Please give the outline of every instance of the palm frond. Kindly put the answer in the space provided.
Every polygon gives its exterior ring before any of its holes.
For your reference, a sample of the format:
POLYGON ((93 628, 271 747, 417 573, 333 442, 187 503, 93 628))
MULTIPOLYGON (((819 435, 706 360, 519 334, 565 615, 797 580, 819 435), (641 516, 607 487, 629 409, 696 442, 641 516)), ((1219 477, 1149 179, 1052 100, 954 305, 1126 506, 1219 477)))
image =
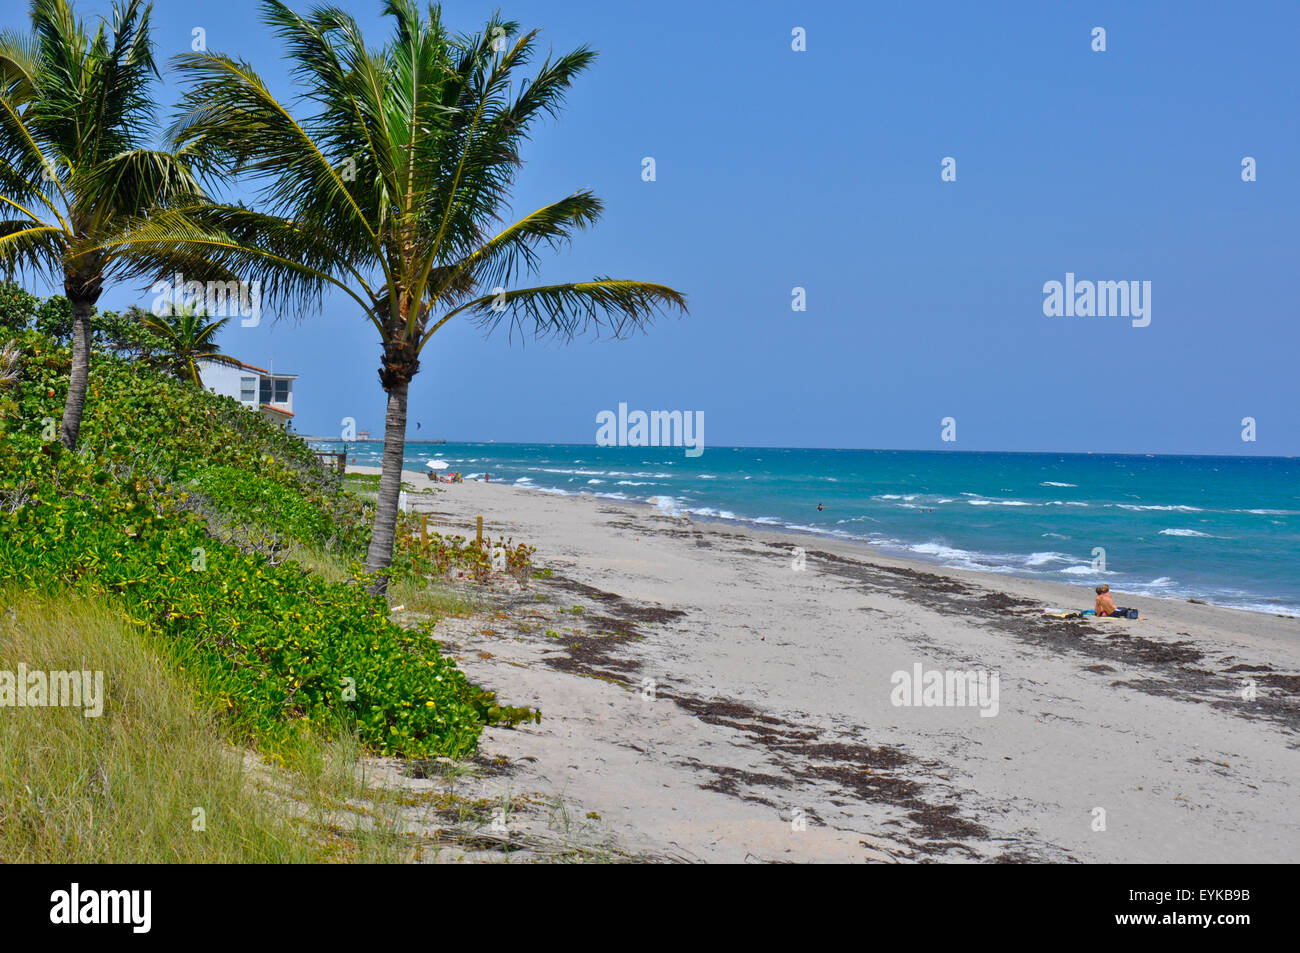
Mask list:
POLYGON ((307 226, 342 235, 359 232, 374 241, 376 232, 343 178, 347 155, 327 155, 313 136, 275 97, 249 64, 215 53, 185 53, 175 59, 176 69, 190 79, 192 85, 181 100, 182 114, 168 133, 179 148, 195 145, 206 154, 210 168, 223 162, 260 184, 259 203, 272 212, 292 216, 307 226))
POLYGON ((10 340, 0 350, 0 390, 4 390, 17 381, 19 373, 20 350, 16 341, 10 340))
POLYGON ((48 280, 62 280, 62 260, 67 248, 66 232, 59 228, 26 220, 8 220, 0 224, 0 264, 7 270, 12 271, 27 267, 48 280))
POLYGON ((523 337, 571 339, 593 328, 604 337, 621 338, 643 329, 655 318, 674 309, 683 312, 687 309, 685 295, 661 284, 598 277, 591 281, 514 290, 481 296, 450 311, 429 330, 421 342, 421 348, 438 328, 457 315, 464 313, 489 334, 504 322, 509 324, 511 340, 517 330, 523 337))
MULTIPOLYGON (((465 273, 472 276, 474 285, 491 287, 509 284, 522 272, 536 273, 542 261, 536 249, 543 244, 553 251, 560 251, 572 238, 574 231, 588 228, 597 221, 603 209, 603 203, 590 190, 583 190, 537 210, 503 230, 478 249, 446 270, 442 282, 430 284, 429 299, 443 300, 453 280, 465 273)), ((453 293, 451 303, 457 300, 453 293)))
POLYGON ((13 30, 0 31, 0 91, 17 101, 29 100, 34 93, 39 65, 39 46, 33 35, 13 30))
POLYGON ((369 288, 363 277, 338 265, 338 247, 332 236, 319 230, 298 228, 294 223, 275 216, 235 206, 203 205, 161 210, 133 223, 131 227, 103 244, 108 249, 127 249, 141 272, 166 279, 179 270, 186 280, 259 283, 262 303, 273 310, 299 317, 318 307, 324 290, 337 287, 369 312, 372 303, 350 286, 348 278, 363 290, 369 288))

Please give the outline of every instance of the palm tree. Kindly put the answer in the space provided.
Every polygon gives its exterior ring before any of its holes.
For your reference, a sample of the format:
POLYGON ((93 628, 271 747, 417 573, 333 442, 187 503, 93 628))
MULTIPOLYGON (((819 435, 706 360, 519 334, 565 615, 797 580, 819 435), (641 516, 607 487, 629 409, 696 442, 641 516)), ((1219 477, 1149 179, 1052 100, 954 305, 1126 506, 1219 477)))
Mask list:
POLYGON ((452 35, 434 5, 422 16, 414 0, 386 0, 383 11, 396 22, 394 36, 381 50, 367 48, 356 20, 336 8, 318 8, 302 17, 277 0, 262 0, 266 22, 285 43, 310 114, 296 119, 247 63, 213 52, 178 56, 177 67, 192 81, 173 131, 176 147, 201 153, 212 166, 235 168, 262 186, 258 211, 235 205, 198 207, 159 214, 131 237, 167 253, 186 248, 200 268, 207 262, 262 282, 262 297, 301 309, 331 288, 348 296, 374 328, 383 347, 378 374, 387 398, 382 476, 365 570, 378 574, 371 590, 383 592, 392 557, 406 432, 408 387, 435 332, 462 315, 491 330, 507 320, 511 329, 567 338, 592 328, 621 338, 669 308, 685 310, 684 296, 664 285, 599 277, 587 281, 511 289, 517 276, 538 271, 541 245, 556 249, 597 220, 604 206, 590 191, 578 191, 499 229, 530 125, 541 115, 556 114, 572 81, 596 56, 586 46, 542 64, 530 78, 519 77, 533 56, 537 31, 521 34, 517 24, 493 18, 480 35, 452 35))
POLYGON ((130 246, 109 243, 152 209, 172 203, 192 204, 201 193, 184 154, 145 148, 144 137, 152 126, 151 79, 157 75, 150 38, 150 6, 136 0, 114 3, 111 23, 101 22, 92 36, 66 0, 32 0, 32 33, 0 33, 0 262, 9 268, 29 269, 51 281, 61 280, 73 312, 72 367, 59 434, 65 447, 76 447, 85 403, 91 346, 91 318, 105 285, 141 273, 130 246))
POLYGON ((144 327, 162 340, 164 349, 153 358, 182 380, 189 380, 199 387, 203 386, 198 364, 204 361, 231 367, 241 366, 239 360, 216 351, 216 336, 229 321, 229 317, 210 321, 203 310, 186 304, 181 306, 175 314, 157 315, 148 314, 142 321, 144 327))
POLYGON ((10 339, 0 350, 0 391, 4 390, 16 382, 18 378, 19 350, 16 341, 10 339))

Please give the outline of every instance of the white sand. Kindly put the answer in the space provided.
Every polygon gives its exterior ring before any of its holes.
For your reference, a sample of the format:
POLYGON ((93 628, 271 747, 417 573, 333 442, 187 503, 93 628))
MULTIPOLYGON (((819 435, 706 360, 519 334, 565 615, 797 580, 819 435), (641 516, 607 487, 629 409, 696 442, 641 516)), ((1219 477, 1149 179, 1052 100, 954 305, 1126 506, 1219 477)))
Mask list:
MULTIPOLYGON (((626 846, 701 860, 1037 860, 1099 862, 1294 862, 1300 859, 1299 681, 1300 643, 1299 621, 1181 602, 1117 595, 1144 613, 1141 620, 1085 623, 1044 622, 1036 607, 1091 604, 1091 590, 953 570, 881 556, 870 548, 667 517, 650 507, 467 482, 411 499, 443 532, 471 533, 475 514, 483 513, 489 533, 537 545, 536 563, 556 576, 501 588, 509 618, 440 621, 437 633, 475 681, 499 692, 503 703, 541 707, 541 725, 485 731, 482 751, 510 759, 518 789, 552 791, 601 820, 626 846), (983 718, 976 707, 895 707, 891 674, 923 668, 998 672, 1000 692, 997 716, 983 718), (1026 600, 1031 606, 997 612, 987 598, 991 591, 1026 600), (792 570, 791 549, 808 549, 806 571, 792 570), (680 610, 682 616, 655 621, 646 606, 680 610), (1243 701, 1244 679, 1255 679, 1257 698, 1243 701), (641 639, 598 636, 631 627, 641 639), (1273 671, 1229 672, 1235 666, 1268 666, 1273 671), (621 598, 583 591, 566 579, 621 598)), ((424 474, 407 475, 421 489, 431 486, 424 474)))

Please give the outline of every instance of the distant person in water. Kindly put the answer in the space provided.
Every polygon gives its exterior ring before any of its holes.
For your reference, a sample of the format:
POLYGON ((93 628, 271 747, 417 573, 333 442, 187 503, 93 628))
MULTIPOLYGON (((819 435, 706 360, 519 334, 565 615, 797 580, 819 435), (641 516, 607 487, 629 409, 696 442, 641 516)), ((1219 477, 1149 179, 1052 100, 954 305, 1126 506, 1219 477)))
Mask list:
POLYGON ((1122 617, 1137 618, 1137 610, 1116 606, 1108 585, 1104 584, 1095 588, 1097 596, 1095 602, 1095 614, 1100 617, 1122 617))
POLYGON ((824 510, 824 506, 821 502, 817 505, 817 509, 819 512, 824 510))

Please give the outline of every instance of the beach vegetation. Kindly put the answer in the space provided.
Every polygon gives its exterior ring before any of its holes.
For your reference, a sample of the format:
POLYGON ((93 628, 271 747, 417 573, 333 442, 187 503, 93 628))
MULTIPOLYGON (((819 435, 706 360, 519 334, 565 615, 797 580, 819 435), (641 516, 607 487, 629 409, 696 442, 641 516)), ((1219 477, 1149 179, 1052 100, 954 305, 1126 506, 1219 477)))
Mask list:
POLYGON ((213 723, 213 712, 196 704, 191 688, 154 652, 147 637, 101 599, 63 593, 5 590, 0 595, 0 670, 13 672, 20 663, 37 670, 95 670, 103 673, 107 702, 100 717, 86 717, 81 707, 5 709, 0 730, 0 856, 10 863, 298 863, 323 858, 250 787, 241 759, 222 740, 213 723))
POLYGON ((406 629, 391 621, 386 601, 367 592, 361 563, 367 514, 363 504, 342 491, 305 445, 230 399, 211 395, 146 368, 106 355, 98 357, 78 453, 66 452, 46 424, 57 410, 71 355, 48 339, 31 330, 21 335, 23 358, 14 388, 17 413, 0 423, 0 583, 42 591, 56 585, 80 596, 104 598, 145 634, 220 716, 229 736, 273 754, 287 748, 304 732, 328 739, 353 731, 368 750, 388 754, 462 757, 472 752, 484 723, 516 724, 539 716, 532 710, 502 705, 493 694, 473 686, 425 630, 406 629), (324 579, 290 557, 296 546, 350 560, 347 582, 324 579), (243 535, 214 536, 213 525, 243 527, 243 535), (274 542, 256 546, 257 533, 274 542))

